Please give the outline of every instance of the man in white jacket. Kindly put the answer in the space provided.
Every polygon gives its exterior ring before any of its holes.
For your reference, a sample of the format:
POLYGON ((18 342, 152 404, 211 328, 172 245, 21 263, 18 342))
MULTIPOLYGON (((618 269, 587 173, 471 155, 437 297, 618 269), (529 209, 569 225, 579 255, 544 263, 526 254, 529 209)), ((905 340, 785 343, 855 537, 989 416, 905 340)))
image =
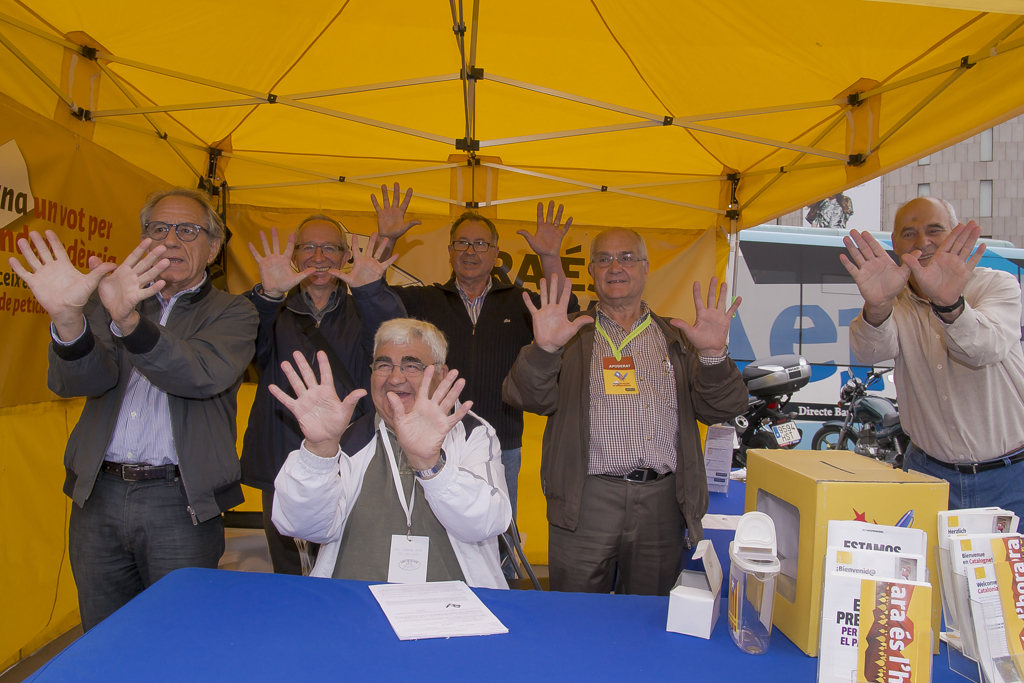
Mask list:
POLYGON ((322 544, 312 576, 378 581, 405 582, 464 580, 473 587, 508 588, 499 567, 497 536, 511 524, 511 509, 500 458, 500 445, 492 427, 469 410, 473 403, 456 401, 466 382, 445 366, 448 345, 439 330, 427 322, 400 318, 383 324, 375 336, 370 393, 376 411, 349 425, 354 407, 366 391, 356 390, 341 401, 335 392, 327 356, 318 352, 320 382, 300 353, 294 356, 301 378, 289 362, 281 364, 297 397, 271 385, 271 392, 296 416, 305 438, 300 448, 290 454, 275 482, 273 521, 281 533, 322 544))

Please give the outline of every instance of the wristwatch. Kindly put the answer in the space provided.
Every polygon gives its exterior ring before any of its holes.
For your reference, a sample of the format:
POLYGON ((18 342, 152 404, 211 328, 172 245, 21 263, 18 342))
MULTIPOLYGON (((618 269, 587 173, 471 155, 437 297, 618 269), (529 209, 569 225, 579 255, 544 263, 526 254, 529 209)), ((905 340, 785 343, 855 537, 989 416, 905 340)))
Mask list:
POLYGON ((446 457, 444 451, 442 449, 438 460, 432 468, 425 470, 413 470, 414 475, 423 480, 429 480, 438 474, 443 468, 446 462, 446 457))
POLYGON ((965 305, 965 300, 962 294, 955 303, 949 306, 939 306, 933 302, 929 302, 932 309, 935 313, 945 314, 950 313, 965 305))

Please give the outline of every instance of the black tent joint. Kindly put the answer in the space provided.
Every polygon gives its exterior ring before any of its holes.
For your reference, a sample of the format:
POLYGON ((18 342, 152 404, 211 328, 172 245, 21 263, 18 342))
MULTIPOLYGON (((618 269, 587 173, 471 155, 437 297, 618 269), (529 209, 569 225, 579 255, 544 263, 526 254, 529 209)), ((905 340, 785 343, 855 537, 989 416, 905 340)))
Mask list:
POLYGON ((207 149, 209 157, 207 173, 207 177, 212 183, 212 179, 216 177, 216 166, 218 158, 222 155, 222 150, 213 147, 207 149))
POLYGON ((466 32, 466 27, 464 23, 460 23, 453 26, 453 31, 456 35, 460 36, 464 36, 466 32))
POLYGON ((166 132, 160 132, 162 133, 158 133, 158 137, 163 140, 167 140, 168 138, 168 133, 166 132))
POLYGON ((600 191, 603 192, 607 192, 608 190, 608 186, 604 185, 602 185, 600 191))
POLYGON ((740 179, 740 173, 731 173, 726 175, 727 180, 734 184, 734 188, 740 179))
POLYGON ((469 202, 465 202, 466 209, 467 208, 475 209, 480 207, 480 202, 470 201, 469 202))
POLYGON ((728 210, 725 215, 727 219, 732 220, 738 220, 740 215, 739 210, 734 209, 732 210, 728 210))
POLYGON ((474 155, 469 157, 466 162, 466 165, 471 167, 473 166, 477 166, 481 164, 481 160, 474 155))
POLYGON ((81 46, 81 55, 87 59, 93 61, 97 61, 97 48, 85 46, 81 46))
POLYGON ((91 120, 91 114, 90 110, 85 109, 81 107, 77 107, 77 109, 72 109, 71 114, 72 116, 82 121, 86 122, 91 120))
POLYGON ((970 62, 970 55, 965 55, 961 60, 960 64, 960 68, 968 69, 972 68, 976 66, 977 62, 970 62))
POLYGON ((847 98, 848 105, 852 107, 861 104, 861 93, 851 93, 847 98))
POLYGON ((848 165, 856 167, 861 165, 866 162, 867 156, 862 153, 858 153, 849 155, 848 165))
POLYGON ((272 93, 269 93, 266 99, 267 99, 267 103, 273 104, 277 102, 277 95, 272 93))
POLYGON ((343 183, 346 181, 346 177, 344 176, 339 176, 338 181, 338 182, 343 183))
POLYGON ((665 116, 663 120, 663 126, 671 126, 673 123, 673 117, 667 116, 665 116))
POLYGON ((485 78, 484 73, 484 69, 481 67, 469 66, 467 76, 467 70, 460 69, 460 78, 468 80, 482 80, 485 78))
POLYGON ((455 146, 457 150, 464 151, 479 151, 480 147, 480 140, 469 138, 464 138, 455 140, 455 146))

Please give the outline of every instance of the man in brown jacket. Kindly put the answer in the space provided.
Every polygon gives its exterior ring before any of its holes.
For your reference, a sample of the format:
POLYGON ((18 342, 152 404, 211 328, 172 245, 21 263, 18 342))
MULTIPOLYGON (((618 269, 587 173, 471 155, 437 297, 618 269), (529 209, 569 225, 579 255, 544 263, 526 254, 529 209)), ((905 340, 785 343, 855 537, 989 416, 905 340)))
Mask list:
POLYGON ((512 406, 549 417, 543 440, 541 479, 547 502, 551 590, 668 595, 679 571, 683 545, 697 542, 703 535, 701 520, 708 506, 706 478, 696 420, 711 424, 730 419, 746 410, 748 394, 739 371, 726 353, 729 322, 741 300, 726 311, 726 285, 721 285, 716 302, 717 279, 712 279, 705 307, 699 282, 694 284, 696 321, 666 320, 652 313, 642 297, 649 271, 646 244, 634 230, 610 229, 597 236, 591 246, 590 270, 599 302, 593 315, 567 315, 570 282, 541 282, 541 308, 527 302, 533 316, 535 343, 522 349, 503 386, 503 399, 512 406))

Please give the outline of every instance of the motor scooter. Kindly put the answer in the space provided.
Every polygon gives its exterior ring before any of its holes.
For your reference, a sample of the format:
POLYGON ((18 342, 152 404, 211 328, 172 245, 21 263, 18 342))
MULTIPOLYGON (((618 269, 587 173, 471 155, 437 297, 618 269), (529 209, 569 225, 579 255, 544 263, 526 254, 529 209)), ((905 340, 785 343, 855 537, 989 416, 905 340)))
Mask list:
POLYGON ((778 449, 782 448, 791 449, 801 442, 802 434, 794 422, 795 414, 784 412, 793 394, 810 381, 811 367, 803 356, 795 354, 787 354, 758 359, 748 364, 741 372, 749 394, 747 411, 729 422, 736 428, 737 444, 733 453, 733 467, 745 467, 748 448, 778 449))

